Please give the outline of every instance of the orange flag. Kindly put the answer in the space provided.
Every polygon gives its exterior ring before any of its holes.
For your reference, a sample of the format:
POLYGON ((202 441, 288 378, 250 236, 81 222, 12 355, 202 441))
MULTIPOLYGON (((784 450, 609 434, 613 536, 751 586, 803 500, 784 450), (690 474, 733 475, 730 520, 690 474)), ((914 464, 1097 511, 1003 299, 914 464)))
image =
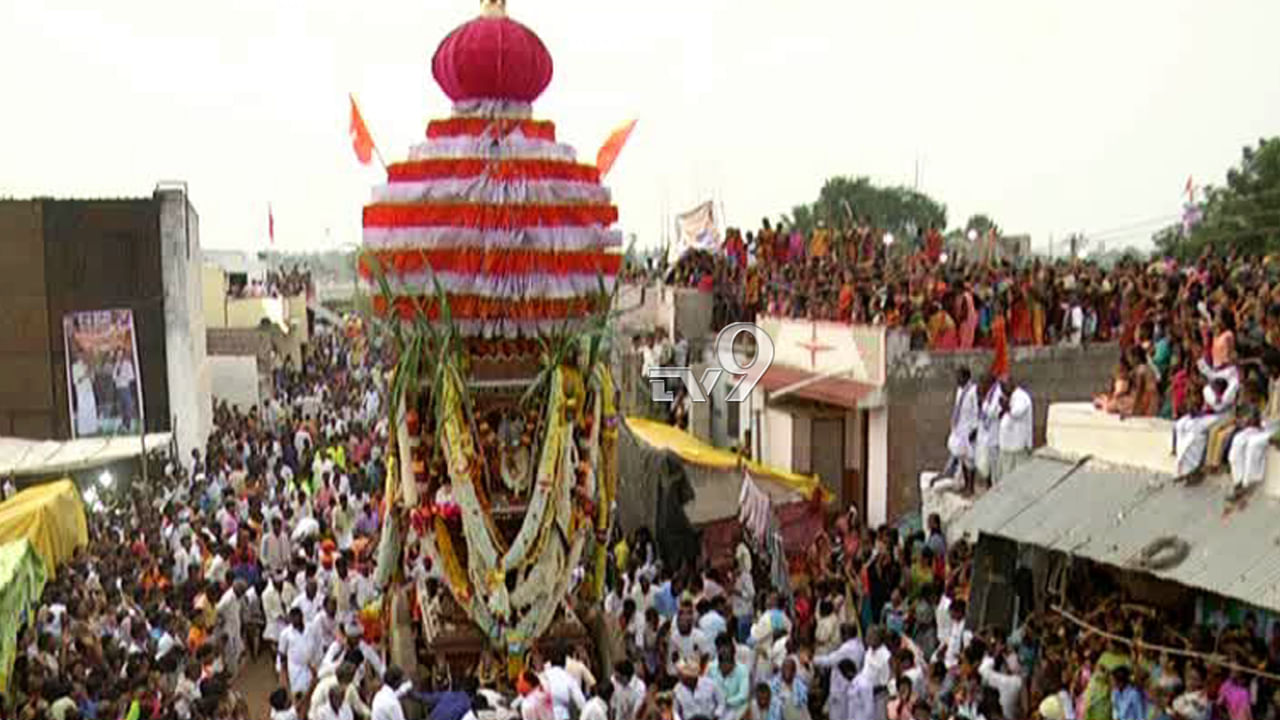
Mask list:
POLYGON ((637 119, 632 119, 612 132, 597 153, 597 167, 601 177, 605 176, 612 167, 637 123, 637 119))
POLYGON ((349 131, 355 154, 360 163, 366 165, 370 164, 376 149, 371 135, 363 119, 353 96, 349 96, 351 109, 349 131))

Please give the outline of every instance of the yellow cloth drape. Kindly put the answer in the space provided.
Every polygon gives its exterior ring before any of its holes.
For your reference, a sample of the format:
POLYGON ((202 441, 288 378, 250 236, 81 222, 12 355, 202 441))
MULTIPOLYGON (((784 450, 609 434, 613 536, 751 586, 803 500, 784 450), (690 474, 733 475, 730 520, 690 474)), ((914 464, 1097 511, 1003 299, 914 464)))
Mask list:
MULTIPOLYGON (((630 417, 626 419, 627 427, 643 442, 655 448, 672 451, 683 460, 692 464, 719 469, 731 469, 738 466, 741 458, 735 453, 708 445, 688 433, 673 426, 644 418, 630 417)), ((752 474, 772 479, 794 491, 809 497, 816 488, 822 490, 824 500, 830 500, 830 492, 822 487, 817 476, 803 475, 768 466, 748 459, 744 464, 752 474)))
POLYGON ((71 558, 77 549, 88 544, 87 520, 79 490, 71 480, 64 479, 29 488, 0 504, 0 545, 25 538, 29 541, 43 562, 49 579, 54 579, 57 566, 71 558))

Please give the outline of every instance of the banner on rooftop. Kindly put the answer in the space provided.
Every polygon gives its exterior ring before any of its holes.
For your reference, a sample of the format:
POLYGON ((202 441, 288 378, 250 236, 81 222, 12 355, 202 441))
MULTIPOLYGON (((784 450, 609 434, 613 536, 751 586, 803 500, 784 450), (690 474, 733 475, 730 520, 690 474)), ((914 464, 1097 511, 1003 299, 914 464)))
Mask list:
POLYGON ((140 433, 142 428, 142 400, 135 328, 131 309, 113 309, 109 310, 67 313, 63 318, 68 390, 68 401, 73 438, 79 438, 140 433))
POLYGON ((709 200, 686 212, 676 216, 677 239, 676 248, 678 255, 690 249, 713 251, 719 248, 719 234, 717 229, 713 201, 709 200))

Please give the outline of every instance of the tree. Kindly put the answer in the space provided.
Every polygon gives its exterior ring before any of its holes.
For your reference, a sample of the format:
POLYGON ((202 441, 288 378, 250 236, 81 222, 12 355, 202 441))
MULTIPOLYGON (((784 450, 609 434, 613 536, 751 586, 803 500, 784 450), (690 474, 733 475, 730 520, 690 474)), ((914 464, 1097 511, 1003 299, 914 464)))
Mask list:
POLYGON ((922 230, 932 225, 942 229, 946 223, 946 207, 919 191, 903 187, 878 187, 865 177, 838 176, 829 179, 824 183, 816 203, 794 207, 790 219, 797 230, 807 233, 820 221, 831 227, 853 227, 862 217, 875 227, 894 232, 922 230))
POLYGON ((1197 257, 1206 249, 1225 254, 1259 255, 1280 250, 1280 138, 1259 139, 1257 147, 1244 146, 1240 166, 1227 171, 1225 186, 1209 186, 1205 188, 1204 199, 1193 209, 1198 209, 1201 220, 1193 226, 1189 234, 1181 227, 1164 228, 1153 237, 1159 252, 1185 260, 1197 257))
POLYGON ((965 225, 965 232, 972 230, 976 231, 979 236, 985 236, 991 230, 995 230, 996 234, 1000 235, 1000 228, 989 216, 979 213, 980 214, 971 215, 965 225))

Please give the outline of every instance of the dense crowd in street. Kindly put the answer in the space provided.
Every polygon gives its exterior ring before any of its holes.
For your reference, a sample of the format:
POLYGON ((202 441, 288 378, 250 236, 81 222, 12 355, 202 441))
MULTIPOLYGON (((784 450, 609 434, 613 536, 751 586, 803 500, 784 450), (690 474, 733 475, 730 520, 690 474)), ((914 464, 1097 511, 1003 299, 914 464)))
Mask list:
POLYGON ((311 271, 300 266, 290 266, 267 271, 265 279, 252 279, 243 284, 234 284, 229 286, 228 291, 229 296, 235 298, 286 297, 310 294, 314 289, 311 271))
POLYGON ((300 367, 287 360, 274 372, 275 398, 245 414, 219 404, 207 450, 167 464, 162 477, 110 497, 108 507, 90 516, 90 543, 46 585, 42 607, 24 629, 9 695, 9 717, 34 719, 248 718, 248 704, 235 683, 245 665, 261 657, 276 665, 283 689, 274 717, 287 718, 300 692, 296 717, 369 717, 385 664, 360 621, 359 610, 375 596, 371 560, 381 520, 378 510, 384 470, 379 457, 386 435, 374 355, 354 347, 338 334, 317 335, 300 367), (344 678, 343 709, 326 716, 325 678, 344 678))
MULTIPOLYGON (((864 525, 856 507, 834 514, 810 549, 782 569, 760 550, 741 543, 729 565, 664 561, 648 532, 613 540, 604 626, 593 652, 548 638, 532 654, 526 671, 513 678, 485 664, 467 676, 405 675, 379 626, 364 611, 381 593, 374 574, 384 472, 381 454, 387 435, 380 353, 344 333, 320 333, 297 368, 287 359, 274 373, 275 398, 245 414, 220 405, 207 449, 167 465, 162 478, 133 488, 91 519, 92 543, 50 581, 36 617, 24 627, 6 715, 30 720, 153 720, 251 717, 239 679, 254 662, 271 664, 279 687, 270 697, 272 720, 356 720, 521 718, 525 720, 804 720, 1009 720, 1038 717, 1048 720, 1246 720, 1278 716, 1271 681, 1220 664, 1280 670, 1280 635, 1259 615, 1178 636, 1176 629, 1194 627, 1188 617, 1142 622, 1116 602, 1101 600, 1093 580, 1082 579, 1069 601, 1119 640, 1109 640, 1055 614, 1023 613, 1016 627, 966 625, 973 552, 963 540, 950 544, 936 516, 918 533, 864 525), (1167 644, 1198 653, 1189 657, 1150 650, 1167 644)), ((1220 280, 1227 268, 1206 262, 1200 282, 1131 269, 1104 276, 1081 270, 1074 283, 1117 282, 1133 304, 1113 328, 1133 354, 1182 334, 1160 312, 1198 326, 1203 315, 1218 318, 1206 365, 1213 367, 1257 336, 1263 356, 1273 344, 1275 312, 1254 312, 1220 280), (1231 316, 1241 340, 1220 340, 1231 316)), ((1015 382, 965 377, 958 384, 957 403, 1001 389, 996 434, 1029 435, 1030 398, 1015 382)), ((643 351, 657 361, 661 346, 688 353, 687 345, 657 336, 643 351)), ((1019 435, 1007 448, 1023 457, 1031 442, 1019 435)), ((1186 345, 1186 362, 1204 358, 1199 344, 1186 345)), ((988 458, 989 473, 1006 460, 998 454, 988 458)))

